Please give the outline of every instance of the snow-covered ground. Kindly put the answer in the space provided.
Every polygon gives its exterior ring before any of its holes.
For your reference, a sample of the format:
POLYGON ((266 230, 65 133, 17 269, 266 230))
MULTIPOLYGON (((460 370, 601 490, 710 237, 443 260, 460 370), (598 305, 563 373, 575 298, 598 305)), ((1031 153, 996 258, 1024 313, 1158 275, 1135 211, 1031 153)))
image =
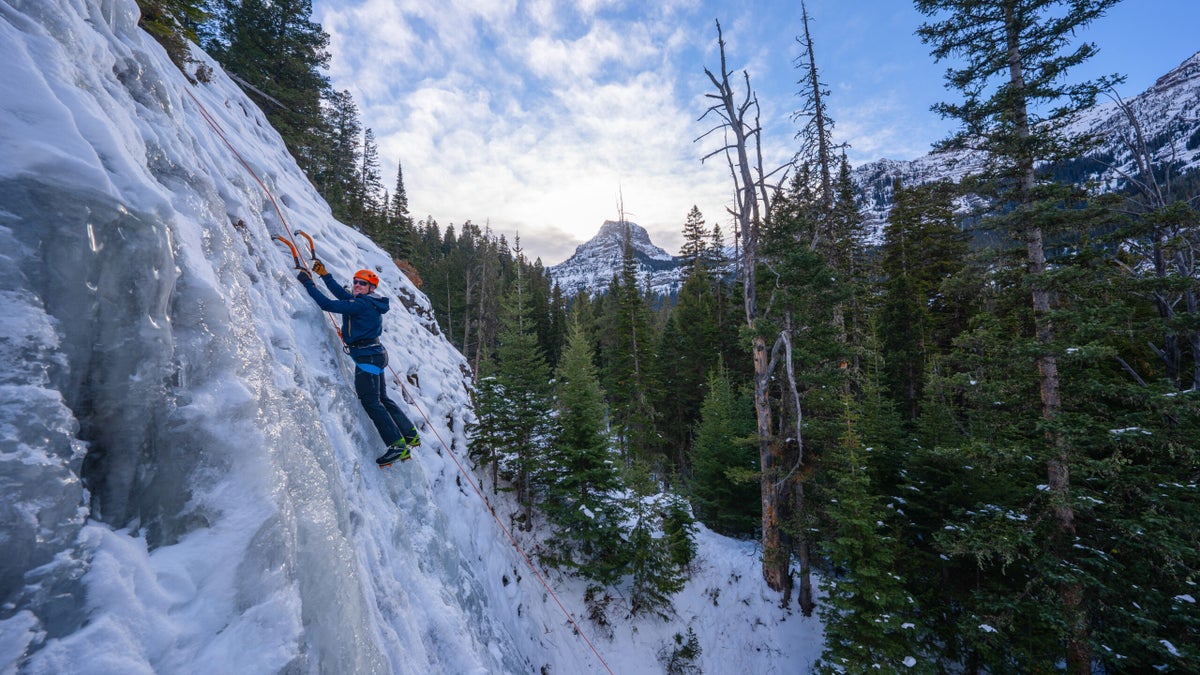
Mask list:
MULTIPOLYGON (((610 632, 587 621, 581 581, 550 574, 545 578, 597 651, 573 631, 558 603, 527 566, 464 472, 469 404, 465 361, 436 330, 427 301, 370 241, 334 220, 258 109, 217 69, 212 84, 190 85, 137 24, 135 0, 0 0, 0 295, 6 320, 0 323, 0 669, 0 673, 499 673, 660 673, 677 635, 694 630, 702 652, 695 664, 705 673, 795 673, 808 671, 820 649, 820 622, 783 609, 761 581, 756 548, 700 530, 697 573, 676 600, 673 618, 626 620, 620 596, 612 603, 610 632), (385 317, 385 345, 425 442, 413 461, 381 471, 372 462, 382 445, 353 395, 348 365, 330 323, 295 281, 290 254, 271 238, 298 227, 314 235, 319 256, 343 280, 362 266, 377 270, 394 309, 385 317)), ((485 489, 484 495, 505 519, 507 501, 485 489)))

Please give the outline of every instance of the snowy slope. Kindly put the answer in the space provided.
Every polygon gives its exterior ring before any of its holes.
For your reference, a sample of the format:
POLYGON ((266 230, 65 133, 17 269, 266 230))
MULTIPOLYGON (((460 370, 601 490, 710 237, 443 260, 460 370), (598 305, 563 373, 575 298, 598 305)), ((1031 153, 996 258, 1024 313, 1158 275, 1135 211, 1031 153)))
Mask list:
MULTIPOLYGON (((467 453, 464 428, 470 417, 465 360, 438 333, 427 301, 372 242, 334 221, 261 113, 218 69, 211 84, 189 85, 154 42, 138 29, 135 0, 0 0, 0 295, 6 316, 0 330, 0 673, 447 673, 606 672, 606 667, 573 630, 457 465, 467 453), (425 442, 413 461, 381 471, 373 465, 381 443, 354 396, 348 364, 330 323, 295 281, 290 255, 271 238, 296 227, 314 235, 320 257, 343 280, 360 266, 376 269, 393 304, 383 336, 394 368, 425 442)), ((581 621, 609 668, 622 673, 661 672, 660 653, 690 625, 699 634, 704 672, 804 672, 819 649, 820 624, 777 608, 778 598, 763 588, 754 547, 702 532, 698 574, 681 595, 672 621, 614 618, 612 635, 581 621)), ((583 583, 548 576, 569 611, 583 617, 583 583)), ((504 496, 485 495, 505 514, 504 496)))

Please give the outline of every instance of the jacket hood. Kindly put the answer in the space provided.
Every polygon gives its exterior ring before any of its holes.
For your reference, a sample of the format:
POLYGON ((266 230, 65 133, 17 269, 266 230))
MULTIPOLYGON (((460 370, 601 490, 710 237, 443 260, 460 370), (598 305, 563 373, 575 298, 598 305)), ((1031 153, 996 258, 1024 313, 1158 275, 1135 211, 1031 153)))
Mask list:
POLYGON ((365 300, 372 302, 381 314, 388 312, 390 308, 390 301, 388 297, 378 295, 374 292, 369 294, 358 296, 358 299, 365 300))

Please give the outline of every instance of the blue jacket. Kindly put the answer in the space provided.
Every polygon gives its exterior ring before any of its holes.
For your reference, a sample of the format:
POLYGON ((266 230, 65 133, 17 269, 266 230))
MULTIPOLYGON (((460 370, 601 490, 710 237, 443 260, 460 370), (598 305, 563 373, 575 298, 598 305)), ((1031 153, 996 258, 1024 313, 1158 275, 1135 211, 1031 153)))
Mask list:
POLYGON ((324 274, 322 280, 336 299, 330 300, 318 289, 310 276, 303 275, 301 280, 307 292, 324 311, 340 314, 343 316, 341 335, 352 356, 382 353, 384 348, 377 341, 382 332, 382 315, 391 309, 389 299, 374 293, 356 296, 346 290, 329 274, 324 274), (373 344, 353 346, 363 340, 374 340, 373 344))

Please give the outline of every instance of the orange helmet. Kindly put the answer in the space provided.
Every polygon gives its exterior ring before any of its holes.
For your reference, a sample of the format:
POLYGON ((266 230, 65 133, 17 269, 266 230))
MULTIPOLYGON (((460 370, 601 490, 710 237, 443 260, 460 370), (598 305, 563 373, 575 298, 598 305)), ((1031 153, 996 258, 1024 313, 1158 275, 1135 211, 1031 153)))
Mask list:
POLYGON ((362 280, 376 287, 379 285, 379 277, 373 272, 367 269, 363 269, 356 272, 353 278, 357 280, 362 280))

